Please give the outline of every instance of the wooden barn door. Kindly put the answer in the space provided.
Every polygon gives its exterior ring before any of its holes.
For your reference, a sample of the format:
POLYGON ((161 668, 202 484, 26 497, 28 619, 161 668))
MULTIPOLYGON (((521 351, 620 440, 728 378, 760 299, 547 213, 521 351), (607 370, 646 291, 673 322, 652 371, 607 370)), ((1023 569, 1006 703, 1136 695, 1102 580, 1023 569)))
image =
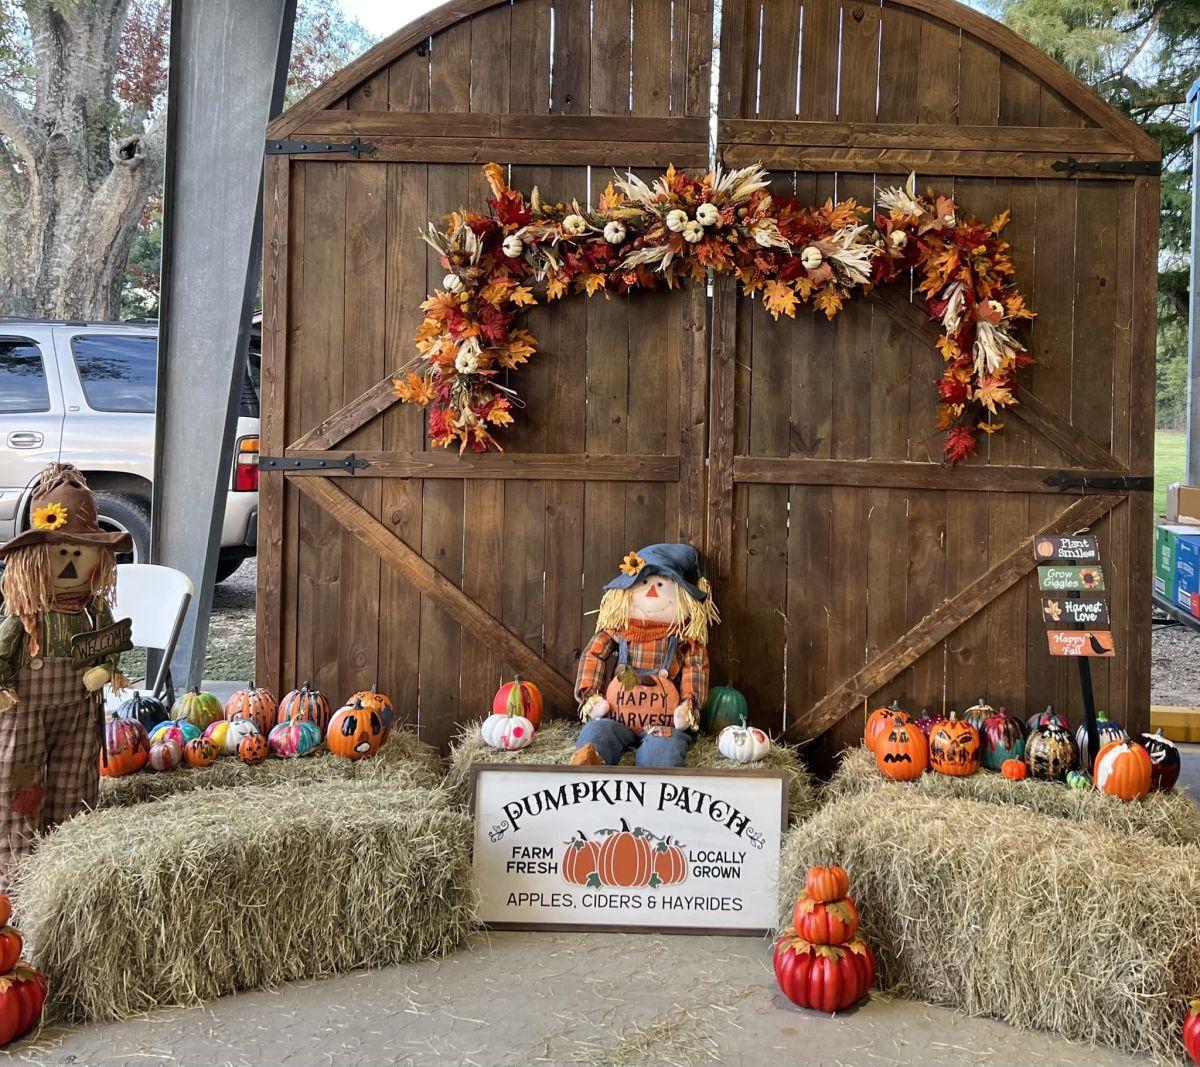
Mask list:
POLYGON ((519 0, 511 4, 472 0, 449 14, 433 13, 345 70, 272 128, 273 137, 373 144, 370 156, 274 157, 269 161, 263 451, 283 463, 262 467, 258 666, 263 683, 285 689, 308 678, 335 699, 377 681, 424 740, 445 748, 461 724, 485 715, 499 681, 517 671, 538 683, 556 709, 570 714, 577 657, 595 627, 592 612, 625 553, 651 542, 703 538, 708 307, 703 287, 645 298, 571 299, 529 311, 524 324, 540 342, 539 354, 511 382, 527 405, 503 435, 504 454, 462 455, 430 447, 420 411, 394 403, 391 374, 412 358, 421 304, 445 273, 418 233, 463 205, 482 211, 489 193, 479 168, 490 159, 511 165, 511 184, 549 200, 597 198, 616 167, 654 176, 668 165, 706 167, 712 20, 709 0, 519 0))
POLYGON ((1148 721, 1151 498, 1123 480, 1151 475, 1158 185, 1152 176, 1053 169, 1056 161, 1133 162, 1158 158, 1152 144, 1131 128, 1113 127, 1113 114, 1044 56, 1005 33, 1005 55, 995 45, 997 26, 965 7, 928 0, 725 0, 718 156, 729 167, 762 160, 775 175, 774 188, 808 203, 851 196, 870 206, 879 187, 901 184, 910 171, 984 220, 1008 208, 1017 281, 1038 313, 1029 347, 1036 360, 1004 429, 983 443, 980 458, 953 470, 941 464, 941 435, 935 432, 936 330, 899 288, 850 304, 832 324, 802 308, 795 321, 774 322, 730 282, 717 283, 713 318, 708 551, 722 599, 718 670, 747 692, 758 723, 800 741, 826 734, 813 751, 826 756, 861 738, 864 709, 876 699, 898 697, 907 708, 963 708, 980 696, 1021 711, 1048 703, 1079 713, 1074 665, 1047 655, 1028 539, 1035 531, 1097 530, 1107 571, 1118 659, 1095 661, 1097 703, 1139 729, 1148 721))

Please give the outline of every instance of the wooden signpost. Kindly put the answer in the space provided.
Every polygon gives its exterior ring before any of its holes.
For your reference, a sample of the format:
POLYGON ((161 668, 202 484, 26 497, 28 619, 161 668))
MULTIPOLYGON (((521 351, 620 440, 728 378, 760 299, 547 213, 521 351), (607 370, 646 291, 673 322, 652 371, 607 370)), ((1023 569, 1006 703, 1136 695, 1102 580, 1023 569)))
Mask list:
MULTIPOLYGON (((1051 656, 1068 656, 1077 658, 1084 707, 1089 752, 1095 754, 1100 750, 1090 664, 1091 657, 1115 657, 1115 643, 1110 630, 1095 628, 1109 625, 1110 620, 1107 602, 1101 593, 1105 588, 1103 571, 1099 564, 1098 542, 1094 535, 1040 536, 1035 538, 1034 553, 1038 562, 1039 588, 1048 595, 1042 598, 1043 621, 1047 624, 1048 645, 1051 656)), ((1083 768, 1090 774, 1092 768, 1083 768)))

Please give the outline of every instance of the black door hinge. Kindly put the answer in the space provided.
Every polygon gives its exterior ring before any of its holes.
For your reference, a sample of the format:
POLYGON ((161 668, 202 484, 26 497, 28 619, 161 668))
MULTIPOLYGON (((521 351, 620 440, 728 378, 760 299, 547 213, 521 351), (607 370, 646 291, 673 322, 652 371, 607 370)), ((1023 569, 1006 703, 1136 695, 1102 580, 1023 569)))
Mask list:
POLYGON ((323 142, 303 140, 266 140, 265 155, 294 155, 349 154, 357 158, 375 153, 377 147, 371 143, 364 142, 356 136, 352 141, 341 143, 323 142))
POLYGON ((281 470, 285 472, 298 471, 312 471, 323 470, 331 472, 343 470, 353 475, 359 470, 367 469, 371 465, 367 459, 357 457, 352 453, 342 459, 333 459, 314 457, 284 456, 286 457, 259 455, 259 470, 281 470))
POLYGON ((1080 161, 1072 157, 1065 160, 1059 160, 1052 163, 1052 170, 1063 172, 1069 177, 1081 172, 1094 173, 1107 173, 1127 175, 1145 175, 1156 176, 1161 175, 1161 161, 1080 161))
POLYGON ((1044 478, 1044 484, 1055 487, 1062 491, 1069 489, 1080 489, 1140 492, 1153 490, 1153 476, 1115 475, 1080 476, 1061 471, 1044 478))

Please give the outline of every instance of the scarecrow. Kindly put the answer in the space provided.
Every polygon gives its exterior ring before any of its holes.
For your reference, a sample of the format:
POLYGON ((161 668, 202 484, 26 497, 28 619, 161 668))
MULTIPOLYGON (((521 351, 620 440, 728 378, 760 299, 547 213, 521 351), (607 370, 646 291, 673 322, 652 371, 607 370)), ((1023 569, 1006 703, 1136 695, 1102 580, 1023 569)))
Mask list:
POLYGON ((620 566, 621 573, 605 586, 595 636, 580 660, 575 692, 584 725, 572 763, 617 765, 626 750, 635 748, 638 767, 682 767, 698 726, 698 712, 706 700, 709 687, 708 626, 720 621, 708 581, 701 575, 697 550, 688 544, 657 544, 628 555, 620 566))
POLYGON ((0 624, 0 889, 9 885, 16 864, 30 852, 35 837, 97 802, 103 723, 103 686, 110 682, 117 691, 129 684, 117 669, 123 627, 113 625, 112 600, 115 588, 115 553, 131 550, 130 534, 101 531, 93 498, 80 472, 68 464, 51 464, 44 469, 32 497, 30 529, 0 547, 5 567, 0 583, 6 616, 0 624), (87 656, 87 651, 114 647, 115 652, 87 656))

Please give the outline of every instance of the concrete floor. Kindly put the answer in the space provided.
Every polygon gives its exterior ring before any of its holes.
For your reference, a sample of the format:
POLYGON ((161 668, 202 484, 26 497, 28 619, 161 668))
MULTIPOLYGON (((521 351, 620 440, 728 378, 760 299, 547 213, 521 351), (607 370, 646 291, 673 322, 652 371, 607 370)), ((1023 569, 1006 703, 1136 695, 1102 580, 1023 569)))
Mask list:
POLYGON ((504 933, 483 937, 446 959, 229 997, 192 1010, 167 1010, 120 1024, 48 1030, 10 1050, 11 1059, 41 1064, 297 1067, 412 1065, 672 1064, 681 1067, 710 1063, 770 1067, 798 1064, 861 1065, 1055 1064, 1104 1066, 1139 1063, 1111 1052, 914 1002, 880 997, 836 1018, 797 1009, 776 993, 767 942, 748 938, 645 935, 504 933))

